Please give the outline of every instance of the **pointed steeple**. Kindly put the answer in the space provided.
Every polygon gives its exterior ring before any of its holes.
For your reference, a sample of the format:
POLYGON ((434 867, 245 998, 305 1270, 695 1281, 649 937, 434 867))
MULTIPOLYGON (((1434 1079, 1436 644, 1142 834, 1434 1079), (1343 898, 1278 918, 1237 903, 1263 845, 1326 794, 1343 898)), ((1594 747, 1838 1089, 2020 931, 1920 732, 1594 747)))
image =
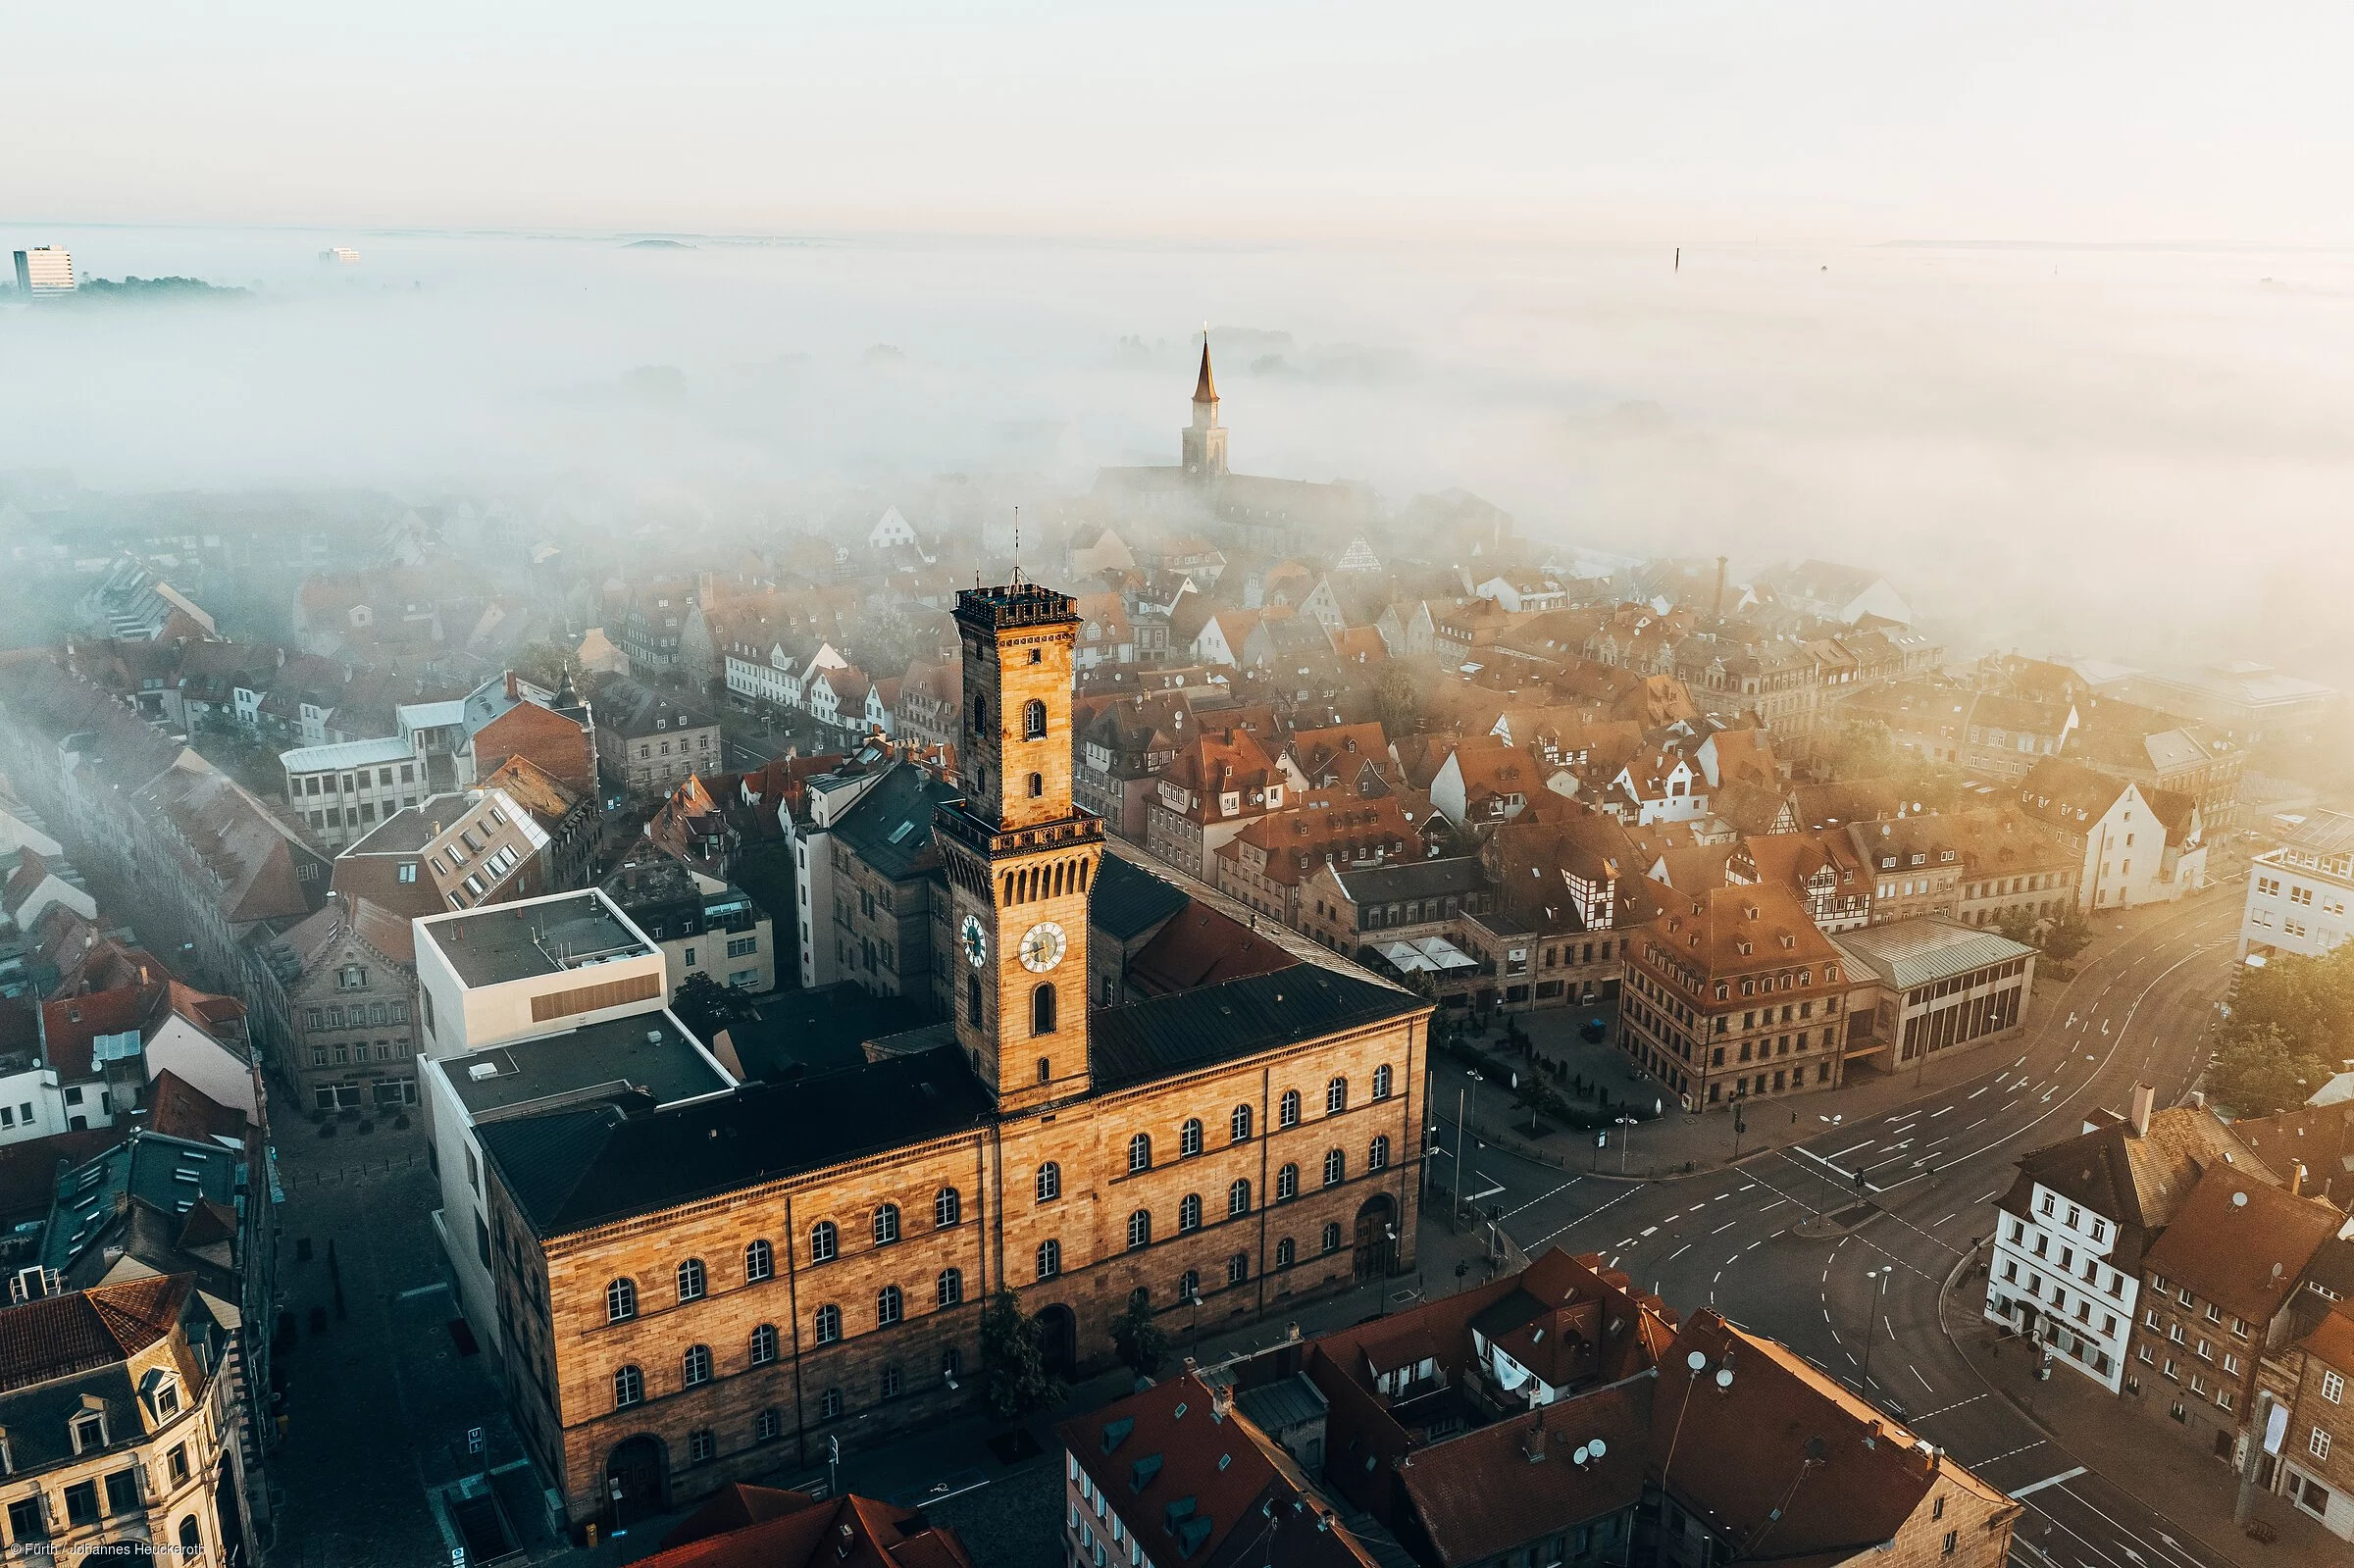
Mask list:
POLYGON ((1196 389, 1193 395, 1193 401, 1198 404, 1214 403, 1218 400, 1213 381, 1207 334, 1205 330, 1196 389))

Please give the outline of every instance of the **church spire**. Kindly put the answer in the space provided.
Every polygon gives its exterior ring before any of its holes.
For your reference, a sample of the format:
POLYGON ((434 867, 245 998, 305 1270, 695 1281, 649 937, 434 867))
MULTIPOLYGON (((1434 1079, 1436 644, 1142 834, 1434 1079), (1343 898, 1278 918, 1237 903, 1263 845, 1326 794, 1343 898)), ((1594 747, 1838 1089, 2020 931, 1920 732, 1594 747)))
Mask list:
POLYGON ((1207 333, 1205 329, 1197 385, 1192 398, 1196 404, 1214 403, 1218 400, 1213 381, 1207 333))

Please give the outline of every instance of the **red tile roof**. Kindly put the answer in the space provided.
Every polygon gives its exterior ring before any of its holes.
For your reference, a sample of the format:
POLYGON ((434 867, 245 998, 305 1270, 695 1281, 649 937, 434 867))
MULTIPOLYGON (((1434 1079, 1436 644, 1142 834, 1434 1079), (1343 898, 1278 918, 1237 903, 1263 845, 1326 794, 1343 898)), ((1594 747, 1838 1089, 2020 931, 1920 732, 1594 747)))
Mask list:
POLYGON ((2345 1215, 2324 1200, 2294 1197, 2260 1175, 2229 1164, 2210 1164, 2147 1255, 2147 1266, 2238 1317, 2257 1324, 2269 1323, 2294 1293, 2315 1253, 2345 1222, 2345 1215))
POLYGON ((0 1393, 116 1364, 171 1333, 193 1277, 155 1275, 28 1302, 0 1313, 0 1393))
POLYGON ((1641 1500, 1648 1460, 1646 1441, 1656 1382, 1645 1376, 1497 1423, 1411 1452, 1396 1473, 1408 1504, 1442 1564, 1478 1562, 1588 1521, 1632 1507, 1641 1500), (1605 1451, 1600 1460, 1591 1459, 1588 1445, 1600 1440, 1605 1451))
POLYGON ((1208 905, 1194 902, 1166 923, 1129 961, 1128 982, 1149 994, 1159 995, 1288 968, 1300 962, 1288 950, 1208 905))
POLYGON ((853 1494, 823 1501, 801 1492, 740 1485, 729 1486, 664 1539, 661 1550, 640 1561, 648 1568, 972 1568, 971 1560, 953 1532, 931 1524, 918 1512, 853 1494))

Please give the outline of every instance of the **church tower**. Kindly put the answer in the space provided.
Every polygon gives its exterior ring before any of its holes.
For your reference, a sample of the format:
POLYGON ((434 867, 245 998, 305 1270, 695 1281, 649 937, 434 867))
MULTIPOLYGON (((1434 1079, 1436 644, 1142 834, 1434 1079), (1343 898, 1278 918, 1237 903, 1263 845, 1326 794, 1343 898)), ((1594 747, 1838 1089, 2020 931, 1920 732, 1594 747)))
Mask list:
POLYGON ((1220 479, 1228 475, 1227 432, 1218 423, 1218 397, 1214 387, 1208 344, 1205 333, 1194 398, 1192 425, 1181 432, 1182 466, 1188 476, 1198 481, 1220 479))
POLYGON ((1072 804, 1072 657, 1080 622, 1070 596, 1019 580, 1007 584, 959 592, 954 618, 961 645, 964 703, 958 757, 966 796, 937 812, 935 837, 950 881, 952 942, 960 963, 954 1019, 957 1037, 1000 1110, 1017 1112, 1086 1094, 1090 1086, 1087 1026, 1088 893, 1102 851, 1102 820, 1072 804))

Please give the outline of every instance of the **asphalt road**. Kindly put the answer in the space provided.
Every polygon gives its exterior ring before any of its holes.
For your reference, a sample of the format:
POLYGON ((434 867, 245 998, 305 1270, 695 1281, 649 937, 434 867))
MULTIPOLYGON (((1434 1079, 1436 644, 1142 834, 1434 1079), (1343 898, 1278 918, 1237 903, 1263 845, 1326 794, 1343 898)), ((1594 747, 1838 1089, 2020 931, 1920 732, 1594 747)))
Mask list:
MULTIPOLYGON (((2134 913, 2122 934, 2110 919, 2071 984, 2047 991, 2024 1033, 1984 1052, 1981 1071, 1929 1088, 1898 1110, 1838 1124, 1840 1095, 1812 1096, 1751 1112, 1824 1120, 1815 1138, 1724 1172, 1630 1184, 1599 1172, 1578 1176, 1491 1149, 1468 1151, 1464 1181, 1522 1249, 1596 1252, 1678 1308, 1710 1306, 1788 1344, 2025 1504, 2016 1560, 2041 1568, 2220 1568, 2168 1523, 2068 1455, 1982 1381, 1940 1328, 1939 1301, 1951 1278, 1957 1314, 1974 1313, 1985 1286, 1967 1261, 1995 1225, 1993 1203, 2010 1187, 2019 1154, 2074 1134, 2090 1109, 2126 1106, 2135 1080, 2155 1083, 2160 1105, 2179 1101, 2197 1077, 2205 1024, 2231 978, 2238 901, 2214 892, 2182 908, 2134 913), (1807 1240, 1792 1230, 1821 1209, 1836 1215, 1868 1200, 1875 1212, 1843 1237, 1807 1240)), ((1456 1146, 1453 1095, 1438 1094, 1444 1147, 1456 1146)), ((1434 1181, 1453 1184, 1452 1159, 1433 1159, 1434 1181)))

